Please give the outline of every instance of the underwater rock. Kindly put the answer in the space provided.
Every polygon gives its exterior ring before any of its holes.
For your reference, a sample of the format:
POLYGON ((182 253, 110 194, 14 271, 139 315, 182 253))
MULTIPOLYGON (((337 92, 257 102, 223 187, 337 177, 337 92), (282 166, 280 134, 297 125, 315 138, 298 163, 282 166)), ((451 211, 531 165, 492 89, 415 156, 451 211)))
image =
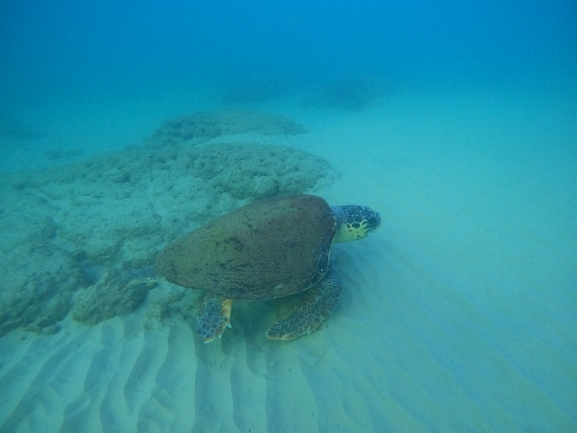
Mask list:
MULTIPOLYGON (((343 80, 339 81, 331 82, 325 84, 316 91, 305 103, 305 105, 321 108, 330 108, 345 109, 357 111, 365 108, 376 99, 384 95, 387 88, 383 83, 373 80, 343 80)), ((389 88, 387 94, 391 92, 389 88)))
POLYGON ((0 271, 3 276, 3 282, 0 294, 0 337, 19 327, 23 327, 29 331, 47 334, 57 332, 56 323, 65 318, 71 307, 73 293, 86 284, 83 274, 75 259, 62 249, 48 243, 25 243, 8 252, 3 253, 0 263, 0 271))
POLYGON ((229 135, 240 134, 254 131, 266 135, 284 134, 291 135, 307 132, 304 127, 290 119, 279 115, 268 113, 248 111, 225 111, 212 113, 204 112, 178 117, 165 122, 145 141, 145 145, 155 147, 178 144, 189 142, 193 144, 198 144, 223 135, 229 135))
POLYGON ((107 319, 131 313, 139 308, 146 298, 147 292, 150 287, 146 285, 135 285, 121 289, 120 280, 117 276, 112 273, 106 273, 97 283, 80 292, 76 300, 73 312, 73 319, 82 323, 90 325, 95 325, 107 319))
POLYGON ((260 199, 282 194, 294 194, 313 190, 324 182, 330 185, 336 176, 329 164, 321 158, 304 151, 289 147, 239 143, 225 143, 205 146, 190 154, 195 168, 194 175, 208 182, 218 193, 227 192, 236 198, 242 200, 247 199, 251 200, 260 199))

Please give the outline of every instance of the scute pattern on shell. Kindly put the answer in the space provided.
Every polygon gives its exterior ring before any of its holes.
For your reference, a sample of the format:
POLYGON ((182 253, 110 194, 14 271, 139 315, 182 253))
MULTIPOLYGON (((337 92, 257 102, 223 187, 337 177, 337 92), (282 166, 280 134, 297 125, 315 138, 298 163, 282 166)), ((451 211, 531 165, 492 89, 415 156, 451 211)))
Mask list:
POLYGON ((234 299, 271 299, 297 293, 307 289, 320 280, 327 271, 332 244, 336 231, 336 223, 329 206, 322 198, 308 195, 276 197, 255 202, 219 218, 168 245, 157 257, 155 267, 168 281, 185 287, 212 292, 234 299))

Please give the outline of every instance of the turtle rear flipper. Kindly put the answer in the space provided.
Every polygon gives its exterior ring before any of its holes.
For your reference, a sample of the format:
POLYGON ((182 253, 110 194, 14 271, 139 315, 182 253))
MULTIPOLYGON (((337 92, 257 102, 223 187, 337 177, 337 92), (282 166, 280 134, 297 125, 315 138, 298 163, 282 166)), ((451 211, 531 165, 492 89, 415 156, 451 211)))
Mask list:
POLYGON ((231 327, 230 322, 230 317, 232 304, 232 300, 209 292, 205 297, 198 317, 197 334, 202 338, 204 343, 210 342, 217 337, 220 338, 226 327, 231 327))
POLYGON ((312 333, 335 308, 338 303, 342 286, 340 278, 333 265, 331 264, 328 271, 322 281, 307 291, 306 296, 301 304, 297 305, 288 316, 269 328, 265 335, 268 339, 275 340, 283 340, 287 341, 295 339, 303 335, 312 333))

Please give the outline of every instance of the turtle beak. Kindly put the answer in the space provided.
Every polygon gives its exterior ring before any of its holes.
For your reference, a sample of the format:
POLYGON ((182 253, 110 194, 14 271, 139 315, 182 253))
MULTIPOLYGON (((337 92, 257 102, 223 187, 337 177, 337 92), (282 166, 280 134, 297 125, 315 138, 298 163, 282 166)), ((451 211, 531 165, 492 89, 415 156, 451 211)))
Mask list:
POLYGON ((365 235, 367 236, 380 227, 381 223, 381 217, 379 213, 371 209, 367 208, 367 211, 369 211, 369 213, 368 217, 366 221, 366 233, 365 235))

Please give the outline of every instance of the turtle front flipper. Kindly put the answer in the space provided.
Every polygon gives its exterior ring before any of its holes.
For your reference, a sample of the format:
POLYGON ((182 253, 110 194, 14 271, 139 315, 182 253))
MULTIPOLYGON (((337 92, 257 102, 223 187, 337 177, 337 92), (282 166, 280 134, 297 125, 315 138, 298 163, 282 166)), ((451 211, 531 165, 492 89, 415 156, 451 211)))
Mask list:
POLYGON ((320 283, 308 290, 304 299, 301 304, 296 306, 288 316, 268 329, 265 335, 268 339, 289 341, 297 338, 303 335, 312 333, 322 322, 336 307, 342 287, 341 280, 334 266, 331 264, 326 274, 320 283))
POLYGON ((232 304, 232 300, 209 292, 204 298, 198 318, 197 334, 202 338, 204 343, 208 343, 217 337, 220 338, 226 327, 231 327, 230 322, 230 317, 232 304))

